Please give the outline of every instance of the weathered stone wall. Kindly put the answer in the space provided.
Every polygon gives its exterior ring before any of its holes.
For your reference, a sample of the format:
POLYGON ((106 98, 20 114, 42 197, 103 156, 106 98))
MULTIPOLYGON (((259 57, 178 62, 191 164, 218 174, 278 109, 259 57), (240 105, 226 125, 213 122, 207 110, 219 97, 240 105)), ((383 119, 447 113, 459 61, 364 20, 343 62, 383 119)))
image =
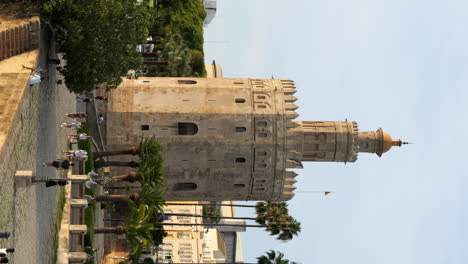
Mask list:
POLYGON ((168 200, 282 200, 292 198, 292 193, 282 194, 286 191, 292 191, 294 180, 290 179, 285 187, 285 168, 297 166, 287 161, 291 152, 296 156, 296 140, 290 137, 294 131, 288 134, 287 124, 298 126, 290 121, 298 116, 294 111, 297 107, 291 103, 296 98, 290 98, 290 94, 284 95, 283 84, 292 85, 290 81, 250 79, 218 79, 154 78, 141 78, 137 80, 126 80, 111 94, 107 116, 107 134, 108 150, 137 145, 141 137, 154 136, 161 143, 164 156, 164 173, 168 181, 169 190, 167 196, 168 200), (180 123, 191 123, 196 125, 198 131, 193 135, 180 135, 180 123), (191 191, 189 183, 197 184, 191 191))

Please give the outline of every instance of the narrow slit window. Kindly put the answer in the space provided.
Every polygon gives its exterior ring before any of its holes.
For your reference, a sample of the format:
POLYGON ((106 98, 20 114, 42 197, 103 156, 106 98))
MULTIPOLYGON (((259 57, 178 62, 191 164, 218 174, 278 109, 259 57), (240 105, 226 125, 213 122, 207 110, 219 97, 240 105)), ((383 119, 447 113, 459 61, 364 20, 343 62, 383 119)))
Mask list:
POLYGON ((258 105, 257 107, 260 109, 265 109, 266 107, 266 105, 258 105))
POLYGON ((234 184, 234 187, 237 188, 244 188, 245 186, 245 184, 234 184))
POLYGON ((141 125, 141 130, 149 130, 149 125, 141 125))
POLYGON ((192 191, 196 189, 197 188, 197 184, 193 183, 176 183, 174 186, 174 190, 177 191, 192 191))
POLYGON ((245 99, 240 98, 236 98, 235 101, 237 103, 245 103, 245 99))
POLYGON ((256 99, 266 99, 266 97, 262 95, 260 95, 256 97, 258 98, 256 99))
POLYGON ((246 132, 246 128, 244 127, 236 127, 236 132, 246 132))
POLYGON ((234 82, 234 84, 241 85, 245 83, 242 82, 234 82))
POLYGON ((150 83, 150 81, 146 80, 142 81, 145 83, 150 83))
POLYGON ((178 84, 185 84, 192 85, 197 83, 197 81, 191 80, 178 80, 178 84))
POLYGON ((239 157, 235 159, 235 162, 238 163, 245 163, 246 161, 246 159, 242 157, 239 157))

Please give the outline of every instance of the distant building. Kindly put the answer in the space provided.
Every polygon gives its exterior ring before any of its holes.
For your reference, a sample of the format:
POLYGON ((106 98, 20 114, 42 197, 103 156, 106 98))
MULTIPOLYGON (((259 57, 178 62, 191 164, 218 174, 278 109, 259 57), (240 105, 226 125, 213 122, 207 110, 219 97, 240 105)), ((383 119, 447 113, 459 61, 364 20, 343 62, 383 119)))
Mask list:
MULTIPOLYGON (((167 234, 160 246, 143 255, 141 259, 147 258, 151 258, 158 263, 223 263, 242 262, 243 258, 240 237, 236 231, 245 231, 244 227, 234 231, 227 228, 197 226, 192 224, 198 224, 202 223, 202 218, 198 217, 190 217, 185 215, 202 215, 202 206, 195 202, 183 202, 184 204, 189 203, 193 203, 193 205, 175 205, 165 206, 164 211, 167 218, 162 222, 166 223, 185 224, 187 226, 177 226, 165 225, 164 228, 167 234), (180 214, 179 216, 170 214, 180 214)), ((233 209, 222 209, 220 213, 224 216, 233 216, 233 209)), ((229 224, 241 225, 245 225, 245 220, 230 220, 229 224)), ((221 220, 221 224, 229 223, 221 220)), ((226 204, 231 202, 222 202, 226 204)))
POLYGON ((206 64, 205 66, 207 74, 207 78, 223 78, 223 74, 222 69, 220 64, 216 63, 215 59, 214 61, 210 64, 206 64))
POLYGON ((203 0, 203 4, 205 8, 205 10, 207 14, 204 21, 204 24, 207 25, 212 21, 216 14, 217 8, 217 0, 203 0))

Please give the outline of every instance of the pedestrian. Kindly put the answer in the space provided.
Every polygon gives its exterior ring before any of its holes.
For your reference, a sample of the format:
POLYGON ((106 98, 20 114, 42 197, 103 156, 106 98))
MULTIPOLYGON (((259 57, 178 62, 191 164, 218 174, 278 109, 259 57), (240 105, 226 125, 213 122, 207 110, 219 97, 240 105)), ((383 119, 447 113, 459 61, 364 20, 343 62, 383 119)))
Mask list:
POLYGON ((78 96, 75 98, 77 99, 77 103, 82 103, 80 102, 88 103, 93 101, 93 99, 88 97, 84 97, 78 96))
POLYGON ((69 161, 68 159, 63 160, 59 159, 48 163, 43 163, 43 166, 55 167, 57 169, 62 169, 66 170, 70 168, 70 166, 74 166, 74 163, 69 161))
POLYGON ((55 185, 62 186, 68 185, 68 181, 64 179, 65 180, 49 179, 51 180, 46 180, 45 185, 46 187, 57 186, 55 185))
POLYGON ((22 65, 23 69, 28 69, 31 71, 30 76, 29 84, 31 85, 39 83, 46 78, 46 76, 47 70, 43 70, 42 68, 26 67, 25 65, 22 65))
POLYGON ((4 257, 9 253, 14 253, 15 251, 15 249, 13 248, 0 248, 0 257, 4 257))
POLYGON ((99 95, 94 98, 97 100, 99 100, 104 102, 108 102, 108 98, 105 97, 101 95, 99 95))
POLYGON ((70 124, 66 123, 62 123, 61 126, 62 128, 66 128, 79 129, 82 127, 82 123, 77 121, 73 121, 75 122, 71 122, 70 124))
POLYGON ((66 117, 67 116, 71 118, 87 118, 88 116, 88 114, 83 112, 76 112, 74 113, 66 113, 66 117))
POLYGON ((73 135, 69 135, 68 138, 71 139, 75 139, 83 141, 88 139, 92 137, 90 136, 89 136, 85 133, 79 133, 81 134, 73 135))
POLYGON ((104 118, 102 114, 100 112, 98 115, 98 123, 101 124, 104 122, 104 118))
POLYGON ((68 154, 64 156, 66 157, 70 157, 77 160, 87 160, 88 156, 88 155, 87 151, 83 150, 71 150, 69 151, 63 151, 64 154, 68 154))

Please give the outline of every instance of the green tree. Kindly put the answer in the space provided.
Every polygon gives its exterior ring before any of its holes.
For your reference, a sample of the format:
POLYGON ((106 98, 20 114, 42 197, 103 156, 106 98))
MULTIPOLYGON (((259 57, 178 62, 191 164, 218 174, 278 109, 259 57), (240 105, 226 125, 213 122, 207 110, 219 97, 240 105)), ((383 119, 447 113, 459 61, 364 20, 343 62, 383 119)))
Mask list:
POLYGON ((284 254, 280 252, 276 252, 272 250, 270 252, 266 252, 266 255, 263 255, 257 258, 258 261, 257 264, 300 264, 296 262, 292 262, 288 261, 290 260, 284 259, 284 254))
MULTIPOLYGON (((181 35, 176 33, 171 33, 167 38, 163 45, 157 46, 157 51, 155 52, 157 55, 157 63, 153 64, 147 65, 148 71, 148 76, 167 77, 183 77, 192 76, 192 71, 190 64, 192 59, 192 55, 190 50, 183 39, 181 35), (166 63, 160 63, 162 62, 168 62, 166 63)), ((145 64, 151 63, 152 60, 146 59, 145 64)))
POLYGON ((45 18, 52 26, 56 34, 57 43, 67 62, 66 66, 61 70, 68 88, 74 92, 92 91, 95 84, 107 82, 109 89, 115 88, 121 81, 121 77, 126 75, 130 69, 139 69, 143 62, 141 55, 136 49, 136 45, 144 42, 147 38, 150 24, 150 13, 147 5, 139 4, 135 1, 121 0, 49 0, 44 4, 45 18))
MULTIPOLYGON (((242 263, 236 262, 230 262, 230 264, 301 264, 297 262, 292 262, 286 259, 284 259, 284 254, 280 252, 276 252, 272 250, 270 252, 266 252, 266 255, 263 255, 257 258, 257 262, 255 263, 250 263, 240 262, 242 263)), ((192 263, 195 264, 209 264, 207 263, 192 263)), ((183 264, 181 263, 171 263, 174 264, 183 264)))
MULTIPOLYGON (((254 220, 260 225, 252 226, 244 226, 247 227, 264 227, 272 236, 276 236, 277 239, 285 241, 287 240, 291 240, 301 232, 301 224, 289 214, 287 202, 259 202, 255 205, 252 205, 222 204, 218 206, 247 207, 255 208, 257 215, 255 218, 240 218, 238 219, 254 220)), ((179 203, 172 203, 170 202, 165 205, 193 205, 195 204, 179 203)), ((207 216, 191 215, 193 217, 205 217, 207 216)), ((200 204, 204 206, 211 205, 205 203, 206 204, 200 204)), ((217 226, 213 224, 206 224, 208 225, 217 226)), ((220 219, 225 218, 221 216, 220 219)))
POLYGON ((149 248, 154 242, 152 240, 152 236, 151 232, 155 231, 155 227, 150 222, 155 211, 154 207, 146 206, 148 205, 141 204, 139 207, 131 206, 131 212, 124 226, 108 227, 95 227, 94 230, 95 234, 111 233, 118 234, 126 234, 127 239, 131 241, 132 249, 128 256, 128 260, 132 263, 138 263, 140 256, 141 256, 143 247, 149 248))

